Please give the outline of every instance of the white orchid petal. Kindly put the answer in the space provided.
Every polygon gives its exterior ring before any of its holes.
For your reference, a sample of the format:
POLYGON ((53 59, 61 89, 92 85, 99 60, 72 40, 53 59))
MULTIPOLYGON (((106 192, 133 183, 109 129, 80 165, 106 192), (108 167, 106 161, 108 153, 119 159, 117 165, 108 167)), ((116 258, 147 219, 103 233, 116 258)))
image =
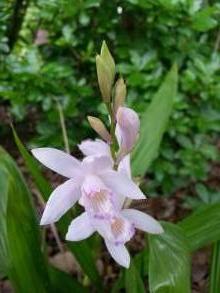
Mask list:
POLYGON ((85 212, 72 221, 68 229, 68 231, 66 235, 66 240, 73 241, 79 241, 87 238, 91 236, 95 231, 94 227, 91 224, 90 218, 86 212, 85 212))
POLYGON ((114 203, 117 210, 121 210, 124 204, 126 198, 127 197, 122 194, 119 194, 119 193, 115 195, 114 199, 114 203))
POLYGON ((109 145, 105 142, 99 139, 93 140, 88 139, 81 142, 78 146, 82 153, 86 156, 102 155, 111 157, 110 149, 109 145))
POLYGON ((110 254, 115 261, 120 265, 126 268, 129 268, 130 262, 130 257, 129 253, 127 249, 124 244, 120 245, 115 245, 114 243, 107 241, 105 241, 106 246, 110 254))
POLYGON ((163 233, 163 229, 160 223, 152 217, 140 211, 133 209, 125 209, 121 211, 122 215, 132 222, 135 226, 137 228, 146 232, 154 234, 159 234, 163 233))
POLYGON ((47 167, 56 172, 68 178, 70 178, 81 175, 81 171, 80 162, 72 156, 60 150, 53 148, 36 148, 31 151, 34 156, 43 164, 47 167))
POLYGON ((129 154, 125 156, 120 162, 118 166, 118 171, 123 174, 127 175, 129 179, 130 178, 131 179, 132 178, 131 174, 130 159, 130 154, 129 154))
POLYGON ((112 159, 108 156, 89 156, 85 158, 84 158, 82 162, 82 166, 84 173, 93 175, 101 173, 103 173, 105 170, 112 169, 113 165, 113 163, 112 159))
POLYGON ((113 170, 108 170, 102 173, 100 175, 105 185, 111 189, 117 194, 121 194, 127 197, 134 199, 145 199, 146 197, 135 183, 125 175, 113 170))
POLYGON ((81 194, 79 186, 79 182, 77 183, 76 184, 74 179, 69 179, 69 180, 62 184, 57 187, 52 193, 46 205, 40 224, 43 225, 47 225, 55 222, 59 220, 62 215, 74 205, 76 201, 80 198, 81 194))

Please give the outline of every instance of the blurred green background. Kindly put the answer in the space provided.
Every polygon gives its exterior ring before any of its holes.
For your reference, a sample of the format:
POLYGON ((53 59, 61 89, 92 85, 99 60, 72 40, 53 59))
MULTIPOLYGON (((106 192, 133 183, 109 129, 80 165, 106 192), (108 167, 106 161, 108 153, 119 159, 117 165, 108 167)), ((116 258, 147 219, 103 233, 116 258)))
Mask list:
MULTIPOLYGON (((101 102, 96 75, 95 56, 100 50, 102 40, 106 40, 117 64, 117 72, 125 78, 128 88, 127 104, 135 109, 141 115, 148 105, 170 67, 176 61, 179 68, 179 87, 169 125, 161 146, 159 155, 150 168, 145 190, 152 195, 160 195, 169 196, 182 187, 195 186, 195 191, 202 201, 214 201, 216 197, 208 195, 216 194, 217 190, 209 190, 204 184, 219 160, 220 133, 220 22, 220 4, 218 0, 211 1, 195 0, 128 0, 122 1, 80 0, 76 1, 62 0, 8 1, 2 0, 0 4, 0 110, 1 120, 0 124, 1 144, 5 145, 8 140, 12 140, 8 120, 8 112, 15 124, 21 138, 30 146, 53 146, 64 148, 57 105, 57 101, 62 105, 67 126, 68 135, 72 150, 76 151, 75 145, 87 137, 94 137, 95 133, 91 131, 86 120, 87 115, 102 115, 106 112, 101 102)), ((188 202, 191 206, 198 205, 199 201, 189 197, 188 202)))

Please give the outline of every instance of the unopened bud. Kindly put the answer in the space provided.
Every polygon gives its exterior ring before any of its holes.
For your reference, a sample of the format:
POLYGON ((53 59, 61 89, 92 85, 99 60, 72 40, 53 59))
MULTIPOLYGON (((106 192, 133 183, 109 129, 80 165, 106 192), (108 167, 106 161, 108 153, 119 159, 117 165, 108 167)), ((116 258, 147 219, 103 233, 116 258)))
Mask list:
POLYGON ((137 140, 139 134, 140 124, 139 118, 136 112, 133 110, 127 107, 119 107, 116 117, 117 121, 116 129, 117 133, 117 137, 119 142, 120 148, 120 153, 124 155, 127 154, 132 151, 133 148, 137 140))
POLYGON ((116 114, 118 109, 118 108, 124 105, 124 103, 126 96, 126 85, 123 79, 124 78, 119 78, 121 79, 118 79, 115 85, 115 93, 114 106, 114 110, 116 114))
POLYGON ((114 82, 115 74, 115 64, 110 52, 109 51, 107 46, 105 42, 103 42, 101 50, 101 54, 96 56, 96 63, 98 80, 100 89, 104 102, 110 102, 111 100, 111 94, 112 86, 114 82))
POLYGON ((101 53, 100 55, 106 66, 109 70, 111 75, 111 81, 113 82, 111 82, 113 85, 115 74, 115 63, 113 58, 109 50, 105 41, 103 41, 101 49, 101 53))
POLYGON ((106 141, 109 142, 111 141, 111 136, 104 124, 100 119, 92 116, 89 116, 87 117, 90 125, 101 137, 102 138, 106 141))
POLYGON ((99 86, 104 102, 110 102, 111 98, 111 86, 112 88, 111 79, 111 74, 109 70, 106 66, 102 59, 101 59, 100 55, 97 55, 96 58, 96 63, 98 80, 99 86))

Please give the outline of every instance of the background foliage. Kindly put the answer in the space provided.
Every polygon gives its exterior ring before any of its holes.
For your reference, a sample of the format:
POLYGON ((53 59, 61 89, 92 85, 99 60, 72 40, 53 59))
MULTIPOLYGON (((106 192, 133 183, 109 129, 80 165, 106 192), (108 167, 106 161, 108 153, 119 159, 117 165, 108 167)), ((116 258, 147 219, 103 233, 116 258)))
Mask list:
MULTIPOLYGON (((17 1, 1 1, 0 18, 0 61, 0 93, 1 105, 9 109, 14 119, 27 129, 24 139, 28 140, 30 145, 50 145, 63 147, 56 101, 60 102, 63 107, 72 149, 74 145, 91 133, 85 119, 87 114, 101 114, 105 111, 101 104, 97 83, 94 60, 103 39, 107 41, 118 65, 118 73, 123 75, 128 84, 128 104, 136 109, 140 114, 144 112, 166 73, 175 60, 179 68, 179 92, 174 101, 174 108, 167 132, 163 141, 158 158, 150 168, 147 193, 169 195, 178 188, 193 182, 199 182, 206 179, 210 169, 211 162, 219 159, 217 148, 220 125, 220 114, 218 110, 220 106, 220 56, 219 52, 220 34, 219 22, 220 10, 219 1, 186 0, 138 0, 116 1, 86 0, 82 1, 34 0, 36 1, 17 1), (37 35, 39 31, 48 32, 48 41, 40 45, 37 35)), ((0 129, 6 136, 9 128, 2 124, 0 129)), ((201 194, 201 186, 196 189, 197 195, 201 194)))
MULTIPOLYGON (((133 169, 135 175, 143 174, 150 165, 143 187, 149 194, 168 196, 183 187, 196 194, 198 198, 186 196, 187 203, 194 208, 201 207, 177 224, 163 222, 165 233, 159 236, 149 236, 146 247, 135 255, 129 270, 121 270, 113 285, 112 292, 117 292, 124 287, 127 292, 145 292, 146 281, 151 292, 190 292, 191 254, 203 247, 212 246, 212 260, 210 264, 208 285, 210 293, 216 293, 219 287, 220 273, 219 265, 220 237, 220 192, 210 188, 206 181, 214 164, 218 164, 219 159, 220 105, 220 25, 220 5, 218 0, 128 0, 121 1, 87 0, 76 1, 64 0, 9 0, 1 0, 0 7, 0 117, 1 144, 7 147, 12 138, 6 113, 16 122, 16 128, 23 141, 31 146, 53 146, 64 148, 58 108, 58 102, 63 109, 72 152, 77 152, 75 145, 82 139, 94 135, 86 121, 86 115, 104 116, 105 110, 101 102, 95 70, 95 54, 99 51, 102 40, 106 40, 118 66, 116 71, 126 79, 128 87, 128 105, 134 108, 142 117, 142 135, 139 146, 134 152, 133 169), (151 163, 157 153, 159 142, 171 111, 171 118, 159 152, 158 158, 151 163), (176 86, 177 76, 175 62, 178 67, 179 75, 178 94, 176 94, 176 86)), ((0 148, 0 211, 0 275, 8 276, 18 292, 25 292, 34 284, 35 291, 50 292, 82 292, 87 291, 82 286, 102 290, 102 280, 96 267, 95 260, 100 253, 101 243, 95 238, 75 244, 68 243, 67 248, 75 257, 84 273, 78 280, 50 266, 44 246, 40 247, 41 231, 37 223, 30 193, 22 176, 14 161, 4 150, 0 148), (19 197, 21 204, 16 205, 19 197), (25 223, 20 230, 19 224, 25 223)), ((13 129, 14 139, 35 184, 46 201, 52 188, 38 169, 38 164, 28 152, 13 129)), ((71 215, 67 214, 57 225, 61 238, 65 234, 71 215)))

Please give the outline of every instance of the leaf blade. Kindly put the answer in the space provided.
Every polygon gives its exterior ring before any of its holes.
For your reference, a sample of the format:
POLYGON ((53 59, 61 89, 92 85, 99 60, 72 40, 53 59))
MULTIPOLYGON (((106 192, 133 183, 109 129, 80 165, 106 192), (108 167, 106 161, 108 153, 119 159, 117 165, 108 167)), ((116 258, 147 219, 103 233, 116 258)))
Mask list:
POLYGON ((216 204, 211 204, 201 208, 197 211, 183 220, 178 224, 183 230, 185 234, 189 241, 191 251, 194 251, 218 240, 220 240, 220 216, 219 218, 220 210, 220 203, 216 204))
MULTIPOLYGON (((87 274, 91 281, 95 284, 97 288, 102 288, 102 282, 100 276, 96 267, 94 259, 91 251, 87 241, 77 242, 79 243, 68 242, 68 247, 74 255, 79 263, 83 271, 87 274)), ((41 193, 45 201, 47 200, 50 195, 52 191, 51 185, 45 180, 42 174, 37 161, 32 157, 23 144, 20 139, 15 130, 13 126, 12 129, 15 142, 21 155, 23 158, 28 169, 32 176, 37 187, 41 193)), ((67 226, 72 220, 72 216, 68 212, 58 223, 58 228, 64 238, 67 231, 67 226)))
POLYGON ((31 287, 33 292, 48 292, 50 284, 47 268, 47 263, 40 249, 40 238, 39 231, 33 207, 30 193, 18 168, 10 156, 0 147, 0 170, 1 176, 0 187, 1 191, 0 204, 1 212, 4 208, 6 213, 0 213, 0 222, 4 227, 3 233, 0 233, 0 250, 5 252, 0 254, 1 262, 4 263, 4 271, 11 281, 16 292, 28 292, 31 287), (7 182, 7 189, 4 189, 6 185, 2 185, 3 181, 7 182))
POLYGON ((220 241, 218 241, 218 242, 214 244, 212 255, 212 259, 210 276, 209 283, 209 293, 217 293, 220 287, 220 241))
POLYGON ((139 142, 133 153, 133 157, 132 168, 134 176, 138 176, 139 175, 143 176, 153 160, 155 159, 158 153, 158 149, 170 115, 172 109, 174 97, 175 97, 177 89, 177 67, 178 66, 174 65, 168 73, 164 81, 161 86, 157 92, 154 96, 149 106, 143 115, 143 117, 141 120, 141 130, 139 142))
POLYGON ((190 259, 188 243, 186 238, 185 238, 181 229, 175 225, 170 223, 162 223, 165 231, 162 235, 150 235, 149 238, 150 251, 149 258, 149 284, 151 293, 191 293, 190 284, 190 259))

